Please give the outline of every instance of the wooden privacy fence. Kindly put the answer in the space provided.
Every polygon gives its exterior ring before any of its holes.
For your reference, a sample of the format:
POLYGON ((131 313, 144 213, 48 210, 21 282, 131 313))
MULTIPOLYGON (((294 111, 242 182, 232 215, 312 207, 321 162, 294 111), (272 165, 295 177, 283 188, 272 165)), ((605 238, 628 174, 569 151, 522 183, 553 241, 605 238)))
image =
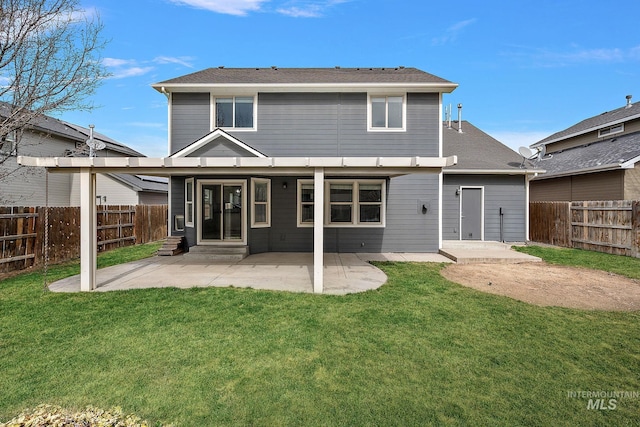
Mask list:
MULTIPOLYGON (((80 207, 0 207, 0 274, 43 264, 45 239, 48 240, 48 254, 50 263, 56 263, 80 257, 80 207), (45 238, 45 219, 48 215, 48 234, 45 238)), ((98 251, 105 251, 119 247, 161 240, 167 236, 167 205, 112 206, 102 205, 97 207, 97 237, 98 251)))
POLYGON ((533 241, 561 246, 635 257, 640 257, 640 201, 621 200, 615 201, 555 202, 530 202, 530 239, 533 241))

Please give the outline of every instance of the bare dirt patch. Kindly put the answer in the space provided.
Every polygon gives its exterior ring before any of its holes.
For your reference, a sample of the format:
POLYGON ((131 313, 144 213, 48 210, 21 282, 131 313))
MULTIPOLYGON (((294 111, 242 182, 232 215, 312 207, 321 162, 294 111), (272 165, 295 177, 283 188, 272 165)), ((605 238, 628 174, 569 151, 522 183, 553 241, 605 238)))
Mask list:
POLYGON ((571 267, 550 265, 543 262, 539 263, 505 264, 470 264, 464 265, 452 264, 442 270, 442 275, 449 280, 475 289, 494 294, 502 295, 540 306, 557 306, 582 309, 623 311, 640 310, 640 281, 601 271, 571 267))

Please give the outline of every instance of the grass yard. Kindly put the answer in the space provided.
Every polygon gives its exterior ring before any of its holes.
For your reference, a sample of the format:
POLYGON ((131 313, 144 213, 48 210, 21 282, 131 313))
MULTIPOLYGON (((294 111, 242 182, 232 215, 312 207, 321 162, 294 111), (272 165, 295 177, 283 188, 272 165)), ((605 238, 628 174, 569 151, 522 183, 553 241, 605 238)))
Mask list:
POLYGON ((517 251, 540 257, 550 264, 568 265, 570 266, 602 270, 626 276, 635 279, 640 279, 640 258, 636 258, 606 254, 598 252, 567 248, 546 247, 533 245, 527 246, 513 247, 517 251))
MULTIPOLYGON (((379 263, 390 281, 379 290, 348 296, 296 294, 228 288, 156 289, 100 293, 56 294, 43 291, 41 273, 29 273, 0 282, 0 423, 28 408, 45 402, 71 408, 121 406, 125 413, 133 413, 151 421, 187 426, 250 425, 399 425, 467 425, 471 426, 562 425, 619 426, 640 424, 640 398, 617 398, 614 409, 588 409, 589 399, 570 395, 577 391, 617 391, 640 392, 640 312, 595 312, 533 306, 503 297, 489 295, 449 282, 441 277, 439 264, 379 263)), ((118 250, 101 256, 100 266, 145 254, 143 247, 137 255, 118 250)), ((77 264, 50 268, 51 280, 77 273, 77 264)))

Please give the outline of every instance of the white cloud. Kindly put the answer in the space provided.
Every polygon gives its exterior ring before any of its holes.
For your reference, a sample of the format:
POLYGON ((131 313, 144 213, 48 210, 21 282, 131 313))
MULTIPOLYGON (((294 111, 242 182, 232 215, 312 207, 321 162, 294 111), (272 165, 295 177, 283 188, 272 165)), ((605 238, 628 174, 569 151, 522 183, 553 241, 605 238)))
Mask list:
POLYGON ((352 0, 295 0, 287 2, 286 7, 281 7, 275 10, 278 13, 292 17, 311 18, 323 16, 326 11, 334 6, 348 2, 352 0))
POLYGON ((187 68, 194 68, 193 64, 191 62, 196 58, 184 56, 180 57, 159 56, 155 58, 154 57, 153 62, 159 64, 176 64, 181 65, 187 68))
POLYGON ((476 22, 478 20, 475 18, 460 21, 447 28, 445 32, 442 36, 433 38, 432 41, 432 45, 439 46, 455 42, 458 36, 463 29, 476 22))
POLYGON ((185 56, 181 57, 159 56, 149 61, 140 61, 132 59, 111 58, 109 57, 103 59, 103 65, 109 68, 112 79, 118 79, 141 76, 150 73, 156 69, 156 65, 175 64, 188 68, 193 68, 193 64, 191 62, 194 58, 185 56))
POLYGON ((249 12, 260 11, 261 5, 270 0, 169 0, 178 5, 185 5, 218 13, 240 16, 244 16, 249 12))
POLYGON ((130 77, 134 77, 144 75, 154 70, 154 67, 144 67, 132 66, 134 67, 129 67, 116 70, 112 73, 111 78, 118 79, 130 77))
POLYGON ((510 46, 519 50, 516 52, 509 52, 504 55, 509 56, 515 59, 524 60, 534 66, 551 68, 556 67, 562 67, 581 64, 608 63, 615 63, 634 62, 640 60, 640 46, 629 48, 582 48, 579 46, 574 46, 570 49, 563 51, 544 48, 532 48, 524 46, 510 46))
POLYGON ((304 17, 302 18, 320 17, 322 14, 322 9, 316 5, 312 7, 308 6, 304 8, 295 7, 295 6, 287 8, 281 8, 277 9, 277 12, 283 15, 294 17, 304 17))
POLYGON ((131 60, 120 59, 114 58, 104 58, 103 61, 103 65, 107 67, 121 67, 126 65, 130 65, 135 63, 135 61, 131 60))

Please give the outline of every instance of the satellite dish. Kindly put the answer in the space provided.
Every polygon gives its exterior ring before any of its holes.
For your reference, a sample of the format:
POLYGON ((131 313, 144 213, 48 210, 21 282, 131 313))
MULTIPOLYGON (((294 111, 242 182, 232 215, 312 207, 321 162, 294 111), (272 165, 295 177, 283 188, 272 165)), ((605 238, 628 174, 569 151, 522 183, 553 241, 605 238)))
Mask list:
POLYGON ((86 144, 90 149, 89 157, 95 157, 97 151, 101 150, 107 147, 103 140, 98 140, 94 139, 93 132, 94 134, 94 125, 89 125, 90 131, 89 139, 85 142, 86 144))
POLYGON ((533 156, 533 152, 527 147, 523 146, 519 148, 519 151, 520 155, 526 159, 528 159, 532 157, 533 156))
POLYGON ((537 160, 539 161, 543 159, 546 154, 546 145, 536 147, 537 151, 538 150, 537 156, 537 160))
POLYGON ((533 157, 534 156, 533 152, 527 147, 523 146, 518 149, 520 154, 523 158, 521 165, 520 163, 520 168, 523 168, 525 165, 526 160, 527 160, 533 157))

